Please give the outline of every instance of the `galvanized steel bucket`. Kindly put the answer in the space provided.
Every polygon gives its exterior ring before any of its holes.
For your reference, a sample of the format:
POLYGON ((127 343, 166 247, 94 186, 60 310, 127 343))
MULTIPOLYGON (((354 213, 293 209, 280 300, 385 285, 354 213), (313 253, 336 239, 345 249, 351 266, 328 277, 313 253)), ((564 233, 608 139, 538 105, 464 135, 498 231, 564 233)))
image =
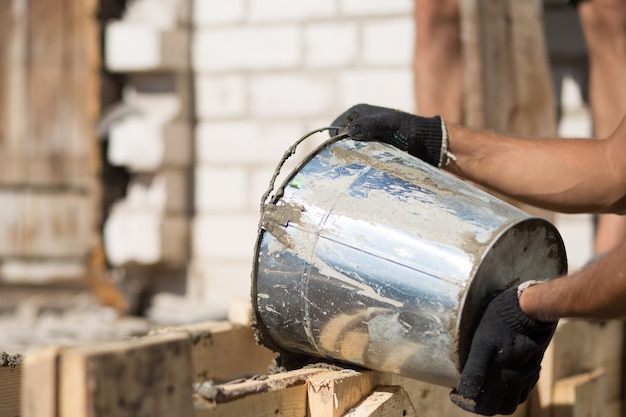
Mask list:
POLYGON ((450 387, 456 386, 459 372, 466 357, 474 325, 485 304, 494 293, 530 279, 547 280, 565 273, 567 268, 564 245, 556 228, 546 220, 534 217, 389 145, 372 142, 358 142, 339 136, 328 141, 302 161, 282 185, 275 190, 273 182, 263 200, 253 271, 252 295, 254 325, 261 342, 274 349, 333 359, 450 387))

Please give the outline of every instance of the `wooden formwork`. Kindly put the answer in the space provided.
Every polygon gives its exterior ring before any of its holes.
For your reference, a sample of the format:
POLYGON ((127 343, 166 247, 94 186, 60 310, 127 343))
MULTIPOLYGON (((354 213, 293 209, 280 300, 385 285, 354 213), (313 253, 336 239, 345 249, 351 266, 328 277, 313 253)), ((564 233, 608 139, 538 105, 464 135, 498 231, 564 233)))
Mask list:
POLYGON ((49 347, 30 353, 15 371, 21 374, 22 393, 21 412, 22 417, 135 416, 189 416, 206 417, 229 416, 340 416, 415 415, 410 399, 401 386, 388 386, 388 376, 372 371, 358 371, 349 369, 307 368, 266 375, 275 353, 256 345, 250 328, 225 322, 212 322, 161 330, 145 337, 83 346, 49 347))
MULTIPOLYGON (((83 346, 48 347, 27 354, 23 363, 15 367, 0 367, 0 417, 20 415, 24 417, 149 416, 182 416, 209 417, 232 416, 384 416, 472 416, 456 407, 448 399, 448 389, 378 372, 332 367, 315 367, 268 374, 268 367, 276 354, 256 344, 250 327, 223 322, 211 322, 160 330, 144 337, 83 346), (21 406, 18 396, 21 383, 21 406)), ((564 321, 560 325, 544 359, 541 381, 527 403, 519 407, 514 416, 595 416, 618 417, 621 411, 621 354, 622 322, 595 323, 578 321, 564 321)))

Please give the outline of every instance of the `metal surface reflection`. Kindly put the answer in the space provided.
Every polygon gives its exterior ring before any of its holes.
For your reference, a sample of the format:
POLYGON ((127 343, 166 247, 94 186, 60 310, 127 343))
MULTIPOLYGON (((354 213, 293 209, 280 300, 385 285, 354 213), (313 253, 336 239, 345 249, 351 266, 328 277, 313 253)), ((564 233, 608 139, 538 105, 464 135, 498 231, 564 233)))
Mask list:
POLYGON ((276 197, 263 207, 253 273, 253 300, 257 332, 265 343, 280 349, 340 360, 445 386, 454 386, 469 343, 472 326, 484 303, 494 292, 529 279, 549 279, 565 273, 566 263, 563 243, 556 229, 547 221, 533 217, 388 145, 342 139, 323 146, 301 165, 282 186, 276 197))

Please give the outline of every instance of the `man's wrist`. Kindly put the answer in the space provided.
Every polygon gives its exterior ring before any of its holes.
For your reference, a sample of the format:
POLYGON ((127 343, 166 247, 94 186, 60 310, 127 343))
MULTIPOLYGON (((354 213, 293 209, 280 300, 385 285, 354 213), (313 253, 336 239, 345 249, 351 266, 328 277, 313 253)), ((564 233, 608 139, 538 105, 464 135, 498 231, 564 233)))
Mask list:
POLYGON ((546 289, 542 287, 547 283, 543 282, 539 282, 526 286, 519 294, 518 300, 521 311, 532 319, 543 322, 551 323, 559 321, 559 317, 546 310, 545 306, 542 306, 540 300, 540 294, 546 289))

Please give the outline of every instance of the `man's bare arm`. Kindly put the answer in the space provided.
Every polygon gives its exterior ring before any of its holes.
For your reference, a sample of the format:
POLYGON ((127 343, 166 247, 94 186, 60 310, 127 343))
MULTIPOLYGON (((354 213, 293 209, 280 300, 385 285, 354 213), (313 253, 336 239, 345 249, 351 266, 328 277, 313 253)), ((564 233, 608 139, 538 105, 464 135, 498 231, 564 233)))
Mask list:
POLYGON ((523 292, 519 300, 521 309, 529 316, 539 320, 548 321, 555 321, 561 318, 592 318, 605 319, 626 317, 626 256, 626 240, 617 247, 595 262, 575 273, 538 285, 530 287, 523 292))
POLYGON ((445 167, 449 171, 474 182, 521 201, 540 207, 563 212, 610 212, 621 213, 626 211, 626 118, 611 137, 604 140, 578 139, 524 139, 507 137, 483 131, 477 131, 454 125, 448 125, 449 149, 457 158, 445 167))

